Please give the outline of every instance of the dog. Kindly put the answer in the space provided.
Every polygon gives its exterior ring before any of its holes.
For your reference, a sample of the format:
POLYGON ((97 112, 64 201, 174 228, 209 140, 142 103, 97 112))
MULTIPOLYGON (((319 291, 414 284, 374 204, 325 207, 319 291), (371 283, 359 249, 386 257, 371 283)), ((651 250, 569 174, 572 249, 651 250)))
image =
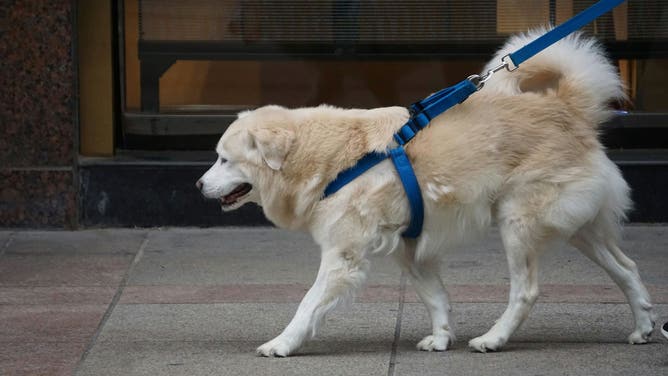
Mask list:
MULTIPOLYGON (((233 210, 251 201, 261 206, 266 217, 280 228, 309 231, 321 250, 321 263, 315 282, 302 300, 295 315, 280 335, 256 349, 259 355, 284 357, 294 353, 308 337, 314 336, 324 316, 338 304, 351 298, 365 281, 372 253, 390 254, 409 277, 431 318, 432 332, 416 345, 420 351, 445 351, 455 338, 450 320, 448 296, 437 271, 443 251, 484 233, 493 223, 498 226, 509 264, 510 288, 508 308, 487 333, 470 340, 469 347, 481 352, 499 350, 527 317, 538 296, 538 256, 555 241, 566 241, 602 267, 623 291, 631 307, 636 325, 627 340, 633 344, 648 342, 654 326, 651 301, 634 262, 619 249, 620 227, 631 205, 628 186, 615 164, 607 157, 597 137, 597 126, 611 117, 610 102, 626 98, 617 71, 594 40, 572 34, 524 63, 516 72, 500 71, 488 80, 484 88, 464 102, 437 117, 406 146, 424 198, 425 215, 422 234, 416 240, 401 237, 410 220, 410 208, 401 183, 389 159, 367 171, 333 195, 323 199, 323 190, 337 175, 369 152, 384 152, 396 145, 392 135, 410 118, 406 108, 344 109, 329 106, 289 109, 273 105, 241 113, 222 136, 216 148, 218 159, 196 184, 205 197, 219 199, 224 212, 233 210)), ((539 30, 511 37, 483 71, 496 66, 503 56, 527 44, 546 30, 539 30)))

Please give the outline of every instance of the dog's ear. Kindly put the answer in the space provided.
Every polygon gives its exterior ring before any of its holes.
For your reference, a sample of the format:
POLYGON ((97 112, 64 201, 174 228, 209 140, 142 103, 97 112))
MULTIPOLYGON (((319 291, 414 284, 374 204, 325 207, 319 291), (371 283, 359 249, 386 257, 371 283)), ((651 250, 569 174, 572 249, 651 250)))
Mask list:
POLYGON ((295 135, 293 130, 280 127, 272 128, 258 128, 249 130, 250 142, 250 149, 258 152, 265 163, 273 170, 280 170, 293 143, 295 135))

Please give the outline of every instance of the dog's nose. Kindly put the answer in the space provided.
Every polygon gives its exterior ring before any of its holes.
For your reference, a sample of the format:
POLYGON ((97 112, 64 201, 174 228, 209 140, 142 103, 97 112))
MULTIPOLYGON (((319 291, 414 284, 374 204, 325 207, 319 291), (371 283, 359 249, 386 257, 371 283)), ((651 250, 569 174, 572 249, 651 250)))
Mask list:
POLYGON ((197 180, 196 184, 195 184, 197 188, 197 189, 201 191, 203 184, 200 178, 199 180, 197 180))

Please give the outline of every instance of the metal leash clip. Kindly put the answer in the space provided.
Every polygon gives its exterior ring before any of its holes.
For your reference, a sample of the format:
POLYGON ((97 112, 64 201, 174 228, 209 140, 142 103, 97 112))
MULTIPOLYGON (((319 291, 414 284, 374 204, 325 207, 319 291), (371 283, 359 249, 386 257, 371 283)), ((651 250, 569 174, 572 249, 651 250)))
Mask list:
POLYGON ((467 78, 470 81, 476 86, 477 90, 481 90, 487 80, 488 81, 491 78, 493 74, 501 70, 505 69, 509 72, 515 71, 518 67, 513 64, 512 70, 510 67, 512 62, 513 61, 509 59, 509 55, 505 55, 502 59, 502 63, 495 67, 489 70, 481 76, 476 74, 472 75, 467 78))

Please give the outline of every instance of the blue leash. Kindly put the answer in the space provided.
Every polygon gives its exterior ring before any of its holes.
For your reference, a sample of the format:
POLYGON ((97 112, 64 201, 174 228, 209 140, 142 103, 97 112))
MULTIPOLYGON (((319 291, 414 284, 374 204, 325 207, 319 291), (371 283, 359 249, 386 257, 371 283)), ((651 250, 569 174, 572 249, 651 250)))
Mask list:
POLYGON ((625 1, 626 0, 602 0, 593 5, 545 34, 513 53, 509 54, 510 59, 516 67, 536 54, 564 37, 581 28, 595 19, 606 13, 625 1))
POLYGON ((423 201, 418 181, 404 147, 421 130, 429 124, 432 119, 465 100, 472 94, 482 88, 484 84, 494 73, 503 69, 510 71, 517 69, 522 63, 561 39, 621 4, 624 0, 602 0, 518 50, 502 58, 502 63, 481 76, 473 75, 453 86, 441 90, 418 102, 414 103, 410 106, 411 116, 407 123, 393 136, 398 145, 387 153, 370 152, 359 160, 357 164, 341 172, 337 176, 325 189, 323 199, 335 193, 344 186, 376 165, 389 158, 391 159, 399 176, 407 196, 411 210, 411 217, 410 224, 402 236, 410 238, 416 238, 421 234, 424 217, 423 201))

